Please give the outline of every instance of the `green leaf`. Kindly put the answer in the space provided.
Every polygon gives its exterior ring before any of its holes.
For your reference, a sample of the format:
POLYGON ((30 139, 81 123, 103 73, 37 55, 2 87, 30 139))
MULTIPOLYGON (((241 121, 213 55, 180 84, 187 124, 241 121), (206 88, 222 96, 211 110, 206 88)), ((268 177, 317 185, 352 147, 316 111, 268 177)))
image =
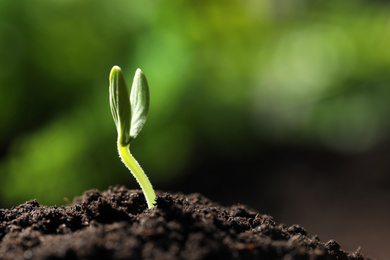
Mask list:
POLYGON ((120 67, 114 66, 111 71, 109 79, 110 105, 113 118, 117 128, 118 134, 118 142, 124 145, 128 145, 131 140, 130 136, 131 116, 131 108, 128 91, 124 77, 120 67))
POLYGON ((141 69, 137 69, 134 77, 130 96, 131 112, 131 123, 130 136, 131 140, 135 139, 136 137, 142 129, 145 123, 149 110, 149 89, 147 81, 145 76, 141 69))
POLYGON ((110 76, 110 104, 112 115, 118 131, 118 141, 121 145, 125 146, 135 139, 136 137, 142 129, 147 117, 149 109, 149 90, 146 78, 143 72, 139 69, 136 71, 133 82, 130 95, 129 94, 123 74, 119 66, 114 66, 111 71, 110 76))

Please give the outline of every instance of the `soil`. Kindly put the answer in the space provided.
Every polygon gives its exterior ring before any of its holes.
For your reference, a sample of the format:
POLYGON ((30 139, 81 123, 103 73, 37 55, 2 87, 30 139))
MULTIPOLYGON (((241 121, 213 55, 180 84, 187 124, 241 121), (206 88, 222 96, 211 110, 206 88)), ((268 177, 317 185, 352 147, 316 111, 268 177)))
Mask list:
POLYGON ((172 259, 194 260, 199 259, 276 259, 290 260, 295 259, 372 259, 359 252, 344 252, 338 243, 332 240, 323 243, 318 236, 308 236, 306 230, 298 225, 287 226, 275 223, 271 216, 261 214, 250 208, 240 204, 227 207, 222 206, 196 193, 187 195, 157 192, 157 208, 148 209, 141 190, 129 190, 122 186, 115 186, 105 191, 91 190, 86 192, 69 206, 55 207, 40 206, 36 199, 9 209, 0 209, 0 260, 49 259, 172 259))

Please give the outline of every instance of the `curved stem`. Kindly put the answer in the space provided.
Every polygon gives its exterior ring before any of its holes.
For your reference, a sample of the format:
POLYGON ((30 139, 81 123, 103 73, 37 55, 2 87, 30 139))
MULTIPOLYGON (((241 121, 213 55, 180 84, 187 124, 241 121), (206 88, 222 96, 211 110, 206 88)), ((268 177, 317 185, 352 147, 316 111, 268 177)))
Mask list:
POLYGON ((152 208, 156 207, 156 196, 152 186, 148 178, 138 163, 131 154, 130 152, 129 145, 123 146, 118 142, 118 151, 121 158, 123 162, 128 168, 136 179, 139 184, 140 185, 146 199, 149 209, 152 208))

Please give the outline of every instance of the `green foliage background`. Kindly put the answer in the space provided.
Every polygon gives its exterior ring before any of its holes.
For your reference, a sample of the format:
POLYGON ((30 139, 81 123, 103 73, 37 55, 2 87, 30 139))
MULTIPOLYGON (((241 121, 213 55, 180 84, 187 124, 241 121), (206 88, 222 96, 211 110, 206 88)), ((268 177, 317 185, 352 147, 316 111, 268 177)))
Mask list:
POLYGON ((108 74, 113 65, 121 66, 130 82, 137 67, 142 68, 148 78, 151 94, 151 105, 149 117, 144 129, 132 146, 133 153, 151 179, 155 187, 185 177, 185 171, 195 161, 194 150, 199 143, 206 142, 209 147, 202 147, 206 156, 212 146, 223 155, 228 151, 245 153, 247 143, 293 143, 325 146, 343 153, 353 153, 365 150, 389 138, 390 82, 390 7, 379 2, 353 1, 254 1, 142 1, 102 0, 20 1, 2 0, 0 4, 0 151, 0 199, 3 205, 10 206, 34 198, 43 204, 64 204, 64 197, 72 198, 91 188, 101 188, 122 183, 137 189, 137 185, 120 161, 116 149, 116 131, 110 112, 108 101, 108 74))

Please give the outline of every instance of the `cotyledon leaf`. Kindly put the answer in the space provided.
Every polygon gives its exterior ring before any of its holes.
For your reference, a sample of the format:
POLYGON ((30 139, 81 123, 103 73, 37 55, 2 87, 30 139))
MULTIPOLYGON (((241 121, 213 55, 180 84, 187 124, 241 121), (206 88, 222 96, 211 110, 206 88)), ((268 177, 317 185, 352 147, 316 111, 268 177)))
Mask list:
POLYGON ((147 117, 149 110, 149 98, 150 100, 148 83, 144 74, 141 69, 137 69, 134 78, 130 95, 131 115, 130 141, 136 138, 136 137, 142 129, 147 117))
POLYGON ((131 107, 129 98, 129 94, 123 74, 119 66, 114 66, 111 71, 109 79, 110 83, 109 87, 110 97, 110 106, 113 118, 117 128, 118 134, 118 141, 123 145, 129 144, 131 140, 130 136, 131 118, 131 107))

